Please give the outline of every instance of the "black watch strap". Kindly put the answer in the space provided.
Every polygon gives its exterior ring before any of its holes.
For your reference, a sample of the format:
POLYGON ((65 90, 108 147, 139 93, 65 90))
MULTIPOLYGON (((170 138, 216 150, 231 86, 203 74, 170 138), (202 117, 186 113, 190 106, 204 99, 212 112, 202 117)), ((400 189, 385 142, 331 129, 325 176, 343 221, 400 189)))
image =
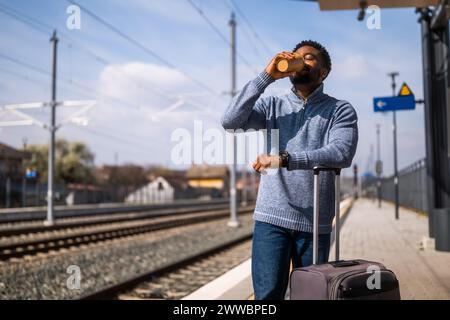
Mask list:
POLYGON ((289 153, 286 151, 281 151, 279 154, 279 155, 281 159, 281 167, 283 168, 287 168, 288 166, 289 161, 290 157, 289 153))

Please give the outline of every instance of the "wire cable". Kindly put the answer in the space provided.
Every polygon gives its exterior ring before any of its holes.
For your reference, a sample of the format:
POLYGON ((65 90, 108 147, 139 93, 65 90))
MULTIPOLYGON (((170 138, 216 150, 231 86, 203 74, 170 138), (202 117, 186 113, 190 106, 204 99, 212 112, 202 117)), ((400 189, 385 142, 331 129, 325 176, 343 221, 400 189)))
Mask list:
MULTIPOLYGON (((212 22, 204 12, 204 11, 199 8, 192 0, 187 0, 190 5, 194 8, 194 10, 198 12, 201 16, 213 30, 227 45, 231 46, 230 42, 212 22)), ((246 65, 256 74, 260 73, 259 72, 258 70, 254 68, 242 54, 237 50, 236 51, 236 52, 238 56, 244 63, 246 65)))
POLYGON ((158 61, 170 68, 178 70, 181 73, 187 78, 212 94, 217 96, 221 96, 207 85, 199 80, 195 78, 183 71, 179 69, 173 64, 165 59, 155 52, 137 40, 123 32, 84 6, 80 5, 78 2, 71 0, 66 0, 66 2, 76 5, 92 18, 132 44, 139 48, 144 52, 151 56, 158 61))

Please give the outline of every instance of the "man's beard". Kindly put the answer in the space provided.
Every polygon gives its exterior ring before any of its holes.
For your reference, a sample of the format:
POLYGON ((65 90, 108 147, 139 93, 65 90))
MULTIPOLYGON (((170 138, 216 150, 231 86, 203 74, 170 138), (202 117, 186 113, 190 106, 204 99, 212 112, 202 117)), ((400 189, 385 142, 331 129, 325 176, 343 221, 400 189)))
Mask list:
POLYGON ((316 81, 316 76, 313 70, 305 68, 306 72, 295 73, 295 75, 290 77, 290 80, 293 85, 300 85, 312 83, 316 81))
POLYGON ((305 73, 307 74, 297 74, 293 76, 290 77, 291 82, 294 86, 297 85, 307 84, 311 82, 311 77, 310 73, 305 73))

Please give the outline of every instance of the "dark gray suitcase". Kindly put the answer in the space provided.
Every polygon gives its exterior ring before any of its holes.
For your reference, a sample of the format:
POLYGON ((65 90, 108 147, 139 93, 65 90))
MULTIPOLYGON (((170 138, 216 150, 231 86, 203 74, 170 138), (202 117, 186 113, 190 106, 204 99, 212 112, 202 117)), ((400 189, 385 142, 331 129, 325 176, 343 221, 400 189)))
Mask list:
POLYGON ((389 270, 381 263, 363 260, 339 260, 340 204, 340 169, 321 167, 314 167, 314 203, 313 232, 313 265, 306 267, 294 269, 291 273, 290 278, 290 300, 345 300, 349 299, 364 300, 400 300, 400 293, 398 280, 393 272, 389 270), (336 213, 335 234, 336 261, 323 264, 317 266, 318 248, 319 188, 319 176, 321 171, 331 171, 335 173, 335 209, 336 213))

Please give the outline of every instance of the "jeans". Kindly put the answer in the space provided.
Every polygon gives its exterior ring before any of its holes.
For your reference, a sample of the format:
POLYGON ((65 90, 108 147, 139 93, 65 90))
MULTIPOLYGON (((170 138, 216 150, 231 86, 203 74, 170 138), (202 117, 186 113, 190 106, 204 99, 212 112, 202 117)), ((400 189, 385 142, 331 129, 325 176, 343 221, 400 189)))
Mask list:
MULTIPOLYGON (((294 268, 305 267, 312 264, 313 248, 313 234, 289 229, 263 222, 255 221, 252 248, 252 277, 255 300, 284 300, 288 284, 291 258, 294 268)), ((319 237, 319 246, 318 263, 324 263, 328 262, 330 246, 330 234, 321 234, 319 237)))

